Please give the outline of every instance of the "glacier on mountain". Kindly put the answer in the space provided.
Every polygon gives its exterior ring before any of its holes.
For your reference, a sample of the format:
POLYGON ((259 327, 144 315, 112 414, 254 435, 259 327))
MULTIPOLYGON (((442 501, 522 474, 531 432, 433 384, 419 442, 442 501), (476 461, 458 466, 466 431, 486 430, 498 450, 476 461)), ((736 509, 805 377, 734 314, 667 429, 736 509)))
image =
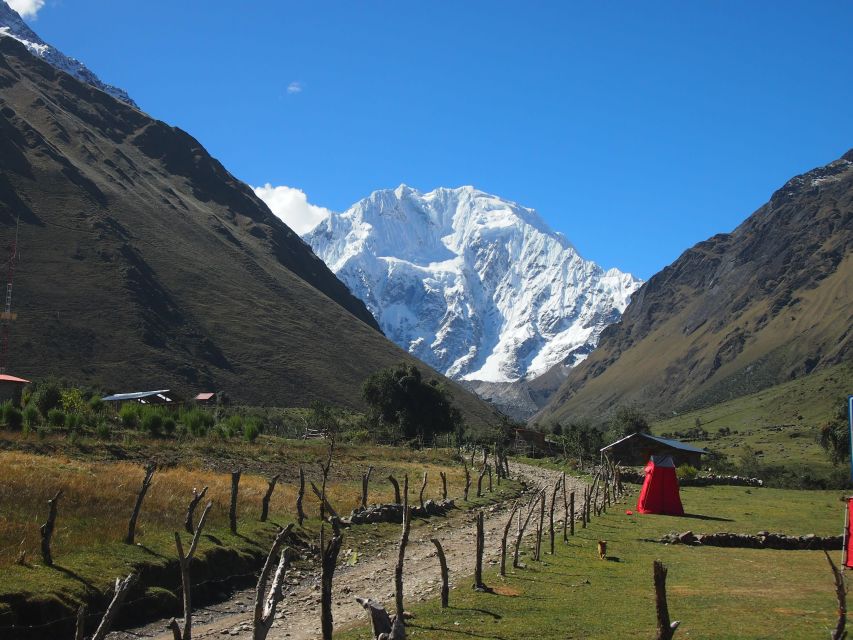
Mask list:
POLYGON ((333 213, 302 237, 322 260, 364 301, 390 339, 436 369, 455 379, 503 382, 534 378, 559 363, 574 366, 589 354, 604 327, 618 319, 641 280, 615 269, 606 271, 591 261, 584 260, 562 234, 552 232, 535 211, 470 187, 440 188, 425 194, 401 184, 396 190, 378 190, 343 213, 333 213))
POLYGON ((54 67, 71 75, 79 80, 105 92, 117 99, 138 109, 138 106, 123 89, 104 83, 90 70, 81 62, 64 54, 53 46, 44 42, 35 32, 30 29, 17 12, 10 7, 4 0, 0 0, 0 37, 5 36, 14 38, 26 46, 32 54, 43 59, 54 67))

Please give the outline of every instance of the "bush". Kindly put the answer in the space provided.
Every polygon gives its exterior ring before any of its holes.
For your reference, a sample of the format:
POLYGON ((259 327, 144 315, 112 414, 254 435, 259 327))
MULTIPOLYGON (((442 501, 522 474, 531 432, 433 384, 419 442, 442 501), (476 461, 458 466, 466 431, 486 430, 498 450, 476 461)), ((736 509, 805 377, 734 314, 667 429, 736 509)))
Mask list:
POLYGON ((691 465, 684 465, 677 467, 676 472, 677 477, 679 481, 687 480, 691 480, 697 477, 698 473, 697 469, 691 465))
POLYGON ((23 416, 20 410, 11 403, 6 403, 3 407, 3 420, 8 427, 12 429, 19 430, 23 423, 23 416))
POLYGON ((124 404, 119 411, 119 417, 123 426, 127 428, 136 428, 139 423, 139 412, 137 406, 132 404, 124 404))
POLYGON ((189 409, 180 415, 179 420, 186 428, 192 434, 197 437, 204 436, 214 423, 214 419, 211 414, 200 409, 189 409))
POLYGON ((89 407, 92 412, 98 414, 102 411, 104 407, 104 403, 100 396, 93 396, 89 401, 89 407))
POLYGON ((254 442, 261 433, 261 426, 257 420, 251 420, 246 422, 243 428, 243 436, 246 441, 250 442, 254 442))
POLYGON ((66 414, 60 409, 55 408, 48 411, 47 417, 49 425, 60 428, 65 426, 66 418, 66 414))
POLYGON ((171 435, 175 432, 176 428, 176 423, 175 419, 170 416, 168 416, 163 419, 163 428, 166 434, 171 435))
POLYGON ((65 417, 65 425, 69 432, 73 433, 77 433, 82 431, 82 419, 79 414, 72 413, 68 413, 65 417))
POLYGON ((142 424, 143 428, 152 436, 159 436, 163 427, 163 417, 158 411, 147 411, 143 417, 142 424))
POLYGON ((39 384, 31 400, 35 405, 44 417, 48 417, 50 410, 59 406, 61 402, 61 389, 58 383, 54 381, 47 381, 39 384))
POLYGON ((88 411, 88 405, 84 399, 80 390, 76 388, 61 390, 61 403, 63 411, 67 414, 75 413, 81 415, 88 411))
POLYGON ((105 420, 102 419, 97 422, 95 429, 95 433, 98 438, 102 440, 109 440, 111 436, 111 427, 109 423, 105 420))
POLYGON ((39 412, 35 405, 29 404, 24 408, 23 413, 23 417, 25 425, 30 428, 34 427, 38 423, 39 419, 39 412))
POLYGON ((242 433, 244 426, 242 417, 238 415, 232 415, 225 420, 224 429, 225 434, 229 437, 233 437, 239 433, 242 433))

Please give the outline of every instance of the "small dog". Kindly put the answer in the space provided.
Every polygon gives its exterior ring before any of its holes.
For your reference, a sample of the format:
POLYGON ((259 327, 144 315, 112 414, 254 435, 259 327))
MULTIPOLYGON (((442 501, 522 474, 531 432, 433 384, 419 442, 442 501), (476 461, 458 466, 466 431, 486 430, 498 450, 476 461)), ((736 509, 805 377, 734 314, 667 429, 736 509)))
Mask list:
POLYGON ((603 540, 598 540, 597 547, 598 545, 598 554, 599 558, 603 560, 606 559, 607 553, 607 541, 603 540))

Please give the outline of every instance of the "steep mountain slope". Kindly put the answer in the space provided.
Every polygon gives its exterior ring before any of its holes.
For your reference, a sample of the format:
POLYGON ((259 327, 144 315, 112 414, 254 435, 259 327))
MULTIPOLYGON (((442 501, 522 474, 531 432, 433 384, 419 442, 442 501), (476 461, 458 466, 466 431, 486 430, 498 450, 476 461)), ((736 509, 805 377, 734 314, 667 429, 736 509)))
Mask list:
POLYGON ((607 271, 581 257, 564 237, 551 231, 534 211, 469 187, 438 189, 425 194, 402 185, 398 189, 377 191, 342 214, 333 214, 303 237, 326 263, 372 311, 386 335, 414 355, 455 379, 506 382, 535 377, 559 363, 575 364, 590 352, 604 326, 616 320, 640 281, 614 269, 607 271))
MULTIPOLYGON (((9 355, 9 371, 28 377, 66 376, 116 390, 170 387, 186 392, 223 388, 239 401, 296 406, 318 399, 358 406, 362 379, 377 369, 410 357, 383 336, 369 312, 289 228, 276 218, 246 185, 236 180, 188 134, 153 119, 39 60, 12 38, 0 36, 0 220, 5 245, 11 239, 19 216, 21 261, 15 281, 13 309, 17 312, 9 355)), ((456 394, 471 420, 487 419, 492 412, 473 396, 456 387, 456 394)))
POLYGON ((0 35, 7 35, 17 40, 26 46, 30 53, 43 59, 54 67, 71 75, 79 80, 103 91, 123 102, 132 106, 138 107, 123 89, 104 83, 80 61, 65 55, 54 47, 46 43, 34 32, 27 26, 18 13, 11 8, 4 0, 0 0, 0 35))
POLYGON ((851 360, 851 330, 853 323, 853 150, 835 162, 791 179, 762 207, 730 234, 721 234, 694 246, 639 289, 619 322, 603 331, 597 350, 572 373, 537 420, 546 421, 582 416, 603 417, 616 405, 634 403, 659 416, 710 405, 756 391, 839 362, 851 360))

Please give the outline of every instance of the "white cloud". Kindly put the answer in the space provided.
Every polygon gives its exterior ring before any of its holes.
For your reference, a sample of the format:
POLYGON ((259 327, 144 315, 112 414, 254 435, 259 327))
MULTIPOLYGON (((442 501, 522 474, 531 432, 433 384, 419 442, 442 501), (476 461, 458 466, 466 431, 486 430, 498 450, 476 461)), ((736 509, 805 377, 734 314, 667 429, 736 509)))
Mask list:
POLYGON ((6 0, 7 4, 23 18, 36 18, 38 11, 45 5, 45 0, 6 0))
POLYGON ((305 193, 299 189, 286 186, 273 186, 268 183, 261 187, 253 187, 255 194, 265 202, 273 213, 284 222, 300 236, 313 229, 316 225, 329 216, 331 212, 326 208, 310 204, 305 193))
POLYGON ((297 81, 293 81, 288 85, 287 89, 287 93, 292 95, 293 94, 297 94, 303 92, 303 86, 301 82, 297 81))

